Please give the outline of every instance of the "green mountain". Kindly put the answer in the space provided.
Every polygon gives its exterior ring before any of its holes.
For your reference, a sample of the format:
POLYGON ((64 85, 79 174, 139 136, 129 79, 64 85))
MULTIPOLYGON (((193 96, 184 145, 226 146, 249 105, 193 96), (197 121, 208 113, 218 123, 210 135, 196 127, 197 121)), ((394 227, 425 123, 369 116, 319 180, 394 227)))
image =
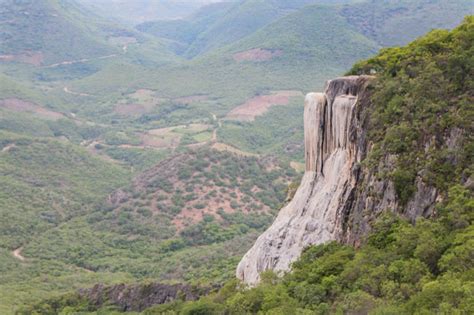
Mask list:
POLYGON ((12 55, 13 61, 23 61, 36 65, 48 65, 60 62, 89 58, 96 58, 120 53, 119 49, 107 44, 104 36, 112 35, 115 30, 107 30, 104 25, 97 24, 91 12, 81 12, 73 2, 48 0, 34 1, 19 1, 2 0, 1 5, 3 9, 0 16, 2 25, 2 42, 0 54, 5 55, 12 55), (86 23, 86 14, 90 20, 86 23))
POLYGON ((294 12, 307 5, 314 4, 336 4, 353 2, 349 0, 330 1, 324 0, 300 0, 291 2, 279 0, 264 1, 258 0, 244 0, 234 4, 230 3, 219 3, 202 8, 199 12, 186 19, 173 21, 164 21, 150 22, 137 26, 138 29, 152 34, 159 37, 163 37, 180 42, 183 47, 177 52, 189 58, 202 54, 234 42, 250 35, 261 28, 278 19, 294 12))
POLYGON ((382 46, 390 46, 403 45, 416 38, 435 28, 453 28, 460 23, 463 16, 472 14, 474 5, 474 1, 470 0, 448 1, 374 1, 360 2, 355 5, 343 7, 341 14, 360 32, 367 37, 374 40, 382 46))
POLYGON ((228 2, 220 2, 205 6, 189 17, 185 19, 151 21, 140 24, 136 26, 136 30, 150 34, 157 37, 169 40, 170 47, 179 55, 185 55, 189 47, 197 38, 200 34, 204 32, 227 12, 233 8, 235 4, 228 2))
POLYGON ((18 78, 25 78, 30 81, 35 80, 49 81, 66 80, 92 74, 111 62, 128 62, 144 64, 163 62, 172 62, 175 57, 159 40, 150 38, 136 31, 107 20, 103 18, 72 0, 53 0, 23 1, 1 0, 0 23, 2 24, 0 52, 0 65, 3 72, 18 78), (21 65, 32 65, 34 69, 22 67, 21 65))
MULTIPOLYGON (((354 62, 369 57, 382 47, 405 42, 434 27, 450 27, 473 9, 470 1, 447 2, 443 0, 383 2, 373 6, 357 1, 246 1, 212 4, 184 19, 144 23, 134 29, 119 22, 99 16, 100 12, 73 0, 0 0, 0 214, 3 220, 0 224, 0 314, 11 314, 27 304, 98 283, 157 281, 221 284, 230 279, 241 256, 270 223, 278 208, 299 178, 303 156, 303 94, 321 88, 325 81, 346 72, 354 62)), ((400 187, 407 187, 404 167, 417 159, 411 155, 401 167, 400 187)), ((374 63, 392 56, 382 54, 374 63)), ((379 130, 392 135, 402 131, 379 130)), ((432 161, 436 166, 446 156, 432 161)))
POLYGON ((142 23, 151 20, 155 20, 162 19, 173 20, 186 17, 192 14, 202 6, 215 1, 210 0, 195 0, 191 1, 183 0, 178 1, 172 0, 136 0, 132 1, 122 0, 78 0, 78 2, 97 11, 102 15, 131 25, 142 23))
MULTIPOLYGON (((473 210, 474 202, 472 182, 473 170, 473 157, 472 120, 474 109, 472 105, 473 77, 472 69, 474 34, 474 18, 470 16, 452 32, 441 30, 433 31, 404 47, 397 47, 384 50, 374 57, 356 64, 350 71, 351 75, 372 74, 373 78, 361 100, 360 117, 364 117, 367 136, 372 145, 369 153, 360 166, 364 170, 376 170, 390 165, 394 168, 390 175, 383 170, 376 175, 384 182, 390 176, 401 196, 411 189, 407 175, 414 171, 422 175, 442 196, 437 202, 436 211, 429 217, 410 222, 390 209, 383 211, 371 225, 371 230, 357 247, 332 242, 307 248, 292 266, 292 270, 281 277, 268 271, 263 274, 259 285, 250 289, 236 280, 230 280, 222 288, 195 301, 178 298, 171 302, 144 309, 137 307, 142 300, 135 301, 135 310, 141 310, 143 314, 251 314, 259 313, 276 314, 353 314, 430 314, 435 313, 460 314, 473 312, 474 263, 472 256, 474 249, 473 210)), ((24 308, 25 312, 64 311, 111 312, 110 306, 77 293, 24 308)), ((127 310, 120 302, 128 299, 114 299, 115 311, 127 310)), ((109 288, 96 288, 95 295, 110 296, 109 288)))

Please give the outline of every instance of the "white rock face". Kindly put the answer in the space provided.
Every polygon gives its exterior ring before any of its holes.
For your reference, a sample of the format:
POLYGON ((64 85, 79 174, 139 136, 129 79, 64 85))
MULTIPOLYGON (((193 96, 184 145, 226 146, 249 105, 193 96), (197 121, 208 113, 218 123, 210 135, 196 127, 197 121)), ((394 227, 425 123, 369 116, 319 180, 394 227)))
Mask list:
POLYGON ((341 213, 356 182, 352 174, 352 168, 358 159, 356 146, 350 136, 351 125, 355 106, 357 102, 357 76, 339 78, 328 82, 325 93, 311 93, 306 96, 304 114, 305 154, 306 170, 300 185, 292 201, 281 210, 271 227, 260 236, 252 248, 248 251, 239 264, 236 273, 238 278, 250 285, 255 285, 259 280, 259 273, 269 269, 279 272, 288 271, 291 265, 307 246, 321 243, 337 239, 340 233, 341 225, 341 213))

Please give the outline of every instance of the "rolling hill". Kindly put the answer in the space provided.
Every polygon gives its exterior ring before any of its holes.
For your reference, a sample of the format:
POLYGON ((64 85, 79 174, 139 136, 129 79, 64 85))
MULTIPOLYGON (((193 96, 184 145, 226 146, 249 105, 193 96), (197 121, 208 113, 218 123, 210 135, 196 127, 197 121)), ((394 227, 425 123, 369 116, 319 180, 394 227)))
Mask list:
POLYGON ((50 73, 55 71, 65 73, 60 79, 67 79, 91 74, 100 69, 103 64, 116 59, 126 62, 145 63, 161 61, 172 62, 175 58, 159 40, 153 39, 134 30, 120 25, 103 18, 72 0, 53 0, 25 1, 1 0, 0 5, 0 21, 2 28, 0 37, 2 41, 0 47, 0 64, 6 73, 17 76, 19 67, 23 64, 34 66, 34 75, 30 75, 28 79, 58 80, 58 75, 52 77, 50 73), (127 56, 128 48, 134 52, 127 56))
POLYGON ((0 0, 0 139, 1 215, 4 219, 0 225, 0 313, 14 313, 19 305, 99 282, 110 283, 154 280, 222 283, 230 278, 241 255, 269 223, 280 203, 285 201, 287 184, 297 179, 303 157, 303 94, 321 88, 326 80, 346 72, 354 62, 370 56, 383 47, 405 42, 433 27, 450 27, 473 9, 471 0, 449 2, 445 0, 381 2, 306 0, 295 1, 255 0, 211 4, 183 19, 146 22, 134 28, 108 18, 119 14, 111 11, 108 17, 99 16, 100 12, 73 0, 0 0))
POLYGON ((76 18, 80 13, 82 21, 86 20, 84 14, 90 15, 93 22, 95 17, 89 12, 78 11, 76 6, 72 6, 69 2, 51 0, 31 1, 15 1, 5 0, 1 2, 2 10, 0 16, 2 27, 2 44, 0 54, 7 55, 2 58, 8 61, 9 55, 13 61, 26 62, 37 66, 44 65, 49 65, 61 62, 81 59, 102 57, 119 53, 119 49, 113 47, 107 44, 104 37, 107 31, 104 26, 94 23, 82 23, 76 18))
POLYGON ((171 0, 136 0, 132 1, 122 0, 78 0, 78 2, 90 8, 95 10, 104 16, 131 25, 142 23, 151 20, 156 20, 161 19, 172 20, 181 18, 185 18, 197 10, 202 6, 213 2, 217 2, 220 0, 181 0, 177 1, 171 0))
POLYGON ((307 5, 314 4, 331 4, 348 3, 352 0, 340 0, 336 1, 318 0, 300 0, 291 2, 279 0, 264 1, 258 0, 246 0, 235 3, 229 2, 218 3, 201 8, 200 11, 185 19, 170 21, 162 21, 150 22, 137 26, 137 29, 161 37, 167 38, 174 41, 178 41, 182 47, 177 52, 188 58, 194 57, 239 40, 255 32, 266 25, 298 10, 307 5))

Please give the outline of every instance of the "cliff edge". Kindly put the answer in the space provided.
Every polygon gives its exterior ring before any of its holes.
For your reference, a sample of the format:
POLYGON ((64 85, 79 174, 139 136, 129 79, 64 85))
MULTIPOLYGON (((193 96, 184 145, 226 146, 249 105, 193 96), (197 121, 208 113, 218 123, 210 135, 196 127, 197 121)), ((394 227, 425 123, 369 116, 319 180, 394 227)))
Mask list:
MULTIPOLYGON (((259 274, 266 270, 272 270, 278 273, 288 271, 291 265, 306 247, 334 240, 338 240, 347 243, 357 244, 369 228, 371 220, 381 211, 398 209, 399 205, 393 184, 389 181, 380 180, 360 164, 366 156, 371 146, 366 137, 367 130, 366 107, 371 107, 369 86, 372 76, 347 76, 328 81, 324 93, 309 93, 305 98, 304 119, 305 157, 306 169, 300 185, 292 200, 279 213, 273 224, 258 238, 254 245, 244 256, 238 266, 236 276, 247 284, 254 285, 259 281, 259 274), (375 194, 380 198, 371 198, 375 194)), ((406 216, 413 219, 420 215, 430 214, 438 194, 434 188, 424 186, 423 182, 418 182, 418 190, 409 203, 404 206, 406 216), (421 214, 418 209, 424 209, 421 214)), ((390 154, 381 164, 390 164, 390 154)))

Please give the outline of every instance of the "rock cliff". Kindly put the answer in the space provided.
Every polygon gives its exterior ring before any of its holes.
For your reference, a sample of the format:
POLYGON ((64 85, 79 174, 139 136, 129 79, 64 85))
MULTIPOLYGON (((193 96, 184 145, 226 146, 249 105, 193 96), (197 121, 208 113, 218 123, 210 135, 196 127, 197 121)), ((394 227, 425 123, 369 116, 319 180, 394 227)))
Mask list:
POLYGON ((171 302, 176 300, 191 301, 197 300, 200 296, 207 295, 214 288, 206 287, 200 287, 182 284, 171 284, 151 283, 146 285, 142 284, 132 285, 120 284, 112 286, 106 286, 98 284, 91 288, 87 289, 82 289, 78 292, 80 296, 87 299, 91 305, 99 308, 105 305, 115 305, 121 312, 130 311, 141 311, 152 306, 171 302))
MULTIPOLYGON (((370 222, 383 210, 400 210, 393 185, 390 181, 378 179, 374 172, 360 165, 372 147, 367 138, 367 122, 371 104, 369 87, 371 76, 347 76, 328 81, 324 93, 311 93, 306 96, 304 113, 305 158, 306 170, 299 187, 293 198, 279 213, 273 224, 259 237, 253 247, 248 251, 239 264, 237 270, 237 277, 252 286, 259 281, 259 273, 269 269, 278 272, 285 272, 307 246, 335 240, 357 245, 370 226, 370 222)), ((418 190, 402 211, 407 217, 413 219, 420 215, 428 215, 433 209, 437 194, 436 189, 426 186, 420 179, 417 183, 418 190)), ((387 167, 392 162, 389 154, 380 163, 379 168, 387 167)))

